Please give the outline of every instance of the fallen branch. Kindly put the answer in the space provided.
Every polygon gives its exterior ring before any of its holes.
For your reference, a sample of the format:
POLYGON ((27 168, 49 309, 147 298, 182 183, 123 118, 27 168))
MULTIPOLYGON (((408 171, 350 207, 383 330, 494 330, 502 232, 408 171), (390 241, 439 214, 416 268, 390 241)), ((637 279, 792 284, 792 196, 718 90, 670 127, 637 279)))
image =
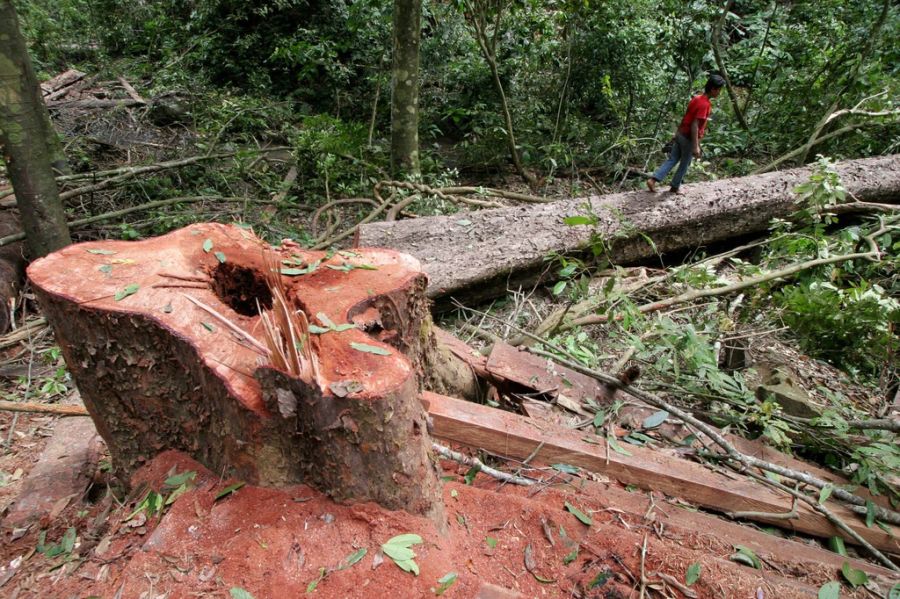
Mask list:
MULTIPOLYGON (((534 333, 539 336, 549 336, 556 332, 570 328, 562 322, 567 316, 576 319, 580 318, 585 314, 596 309, 605 298, 606 294, 590 293, 587 298, 573 305, 567 305, 555 310, 535 328, 534 333)), ((646 287, 666 280, 670 275, 666 274, 647 278, 639 281, 634 285, 619 290, 629 295, 646 287)), ((523 335, 519 334, 509 340, 509 344, 517 347, 530 345, 532 341, 523 335)), ((615 276, 607 272, 598 274, 598 278, 605 276, 615 276)))
POLYGON ((89 416, 89 414, 84 406, 78 405, 64 405, 10 401, 0 400, 0 411, 7 411, 21 413, 36 413, 56 415, 66 417, 85 416, 89 416))
MULTIPOLYGON (((851 420, 846 422, 848 427, 859 430, 882 430, 900 434, 900 419, 881 418, 883 419, 859 420, 851 420)), ((813 419, 792 416, 791 421, 815 428, 820 428, 824 429, 835 428, 833 424, 827 423, 814 422, 813 419)))
MULTIPOLYGON (((429 195, 433 195, 441 199, 457 204, 461 203, 486 208, 498 208, 502 206, 494 202, 465 198, 463 193, 449 193, 443 188, 435 188, 422 184, 404 181, 380 181, 379 184, 383 187, 392 187, 398 189, 403 189, 429 195)), ((448 188, 451 189, 471 189, 473 193, 477 192, 478 188, 448 188)), ((505 193, 498 190, 493 190, 499 193, 505 193)))
POLYGON ((804 494, 781 483, 756 474, 752 472, 748 472, 749 475, 760 482, 779 489, 792 495, 796 500, 798 499, 809 505, 816 511, 824 515, 828 520, 842 531, 852 537, 856 542, 867 550, 887 567, 895 572, 900 572, 900 568, 890 559, 869 543, 843 521, 821 503, 815 499, 811 498, 804 494))
POLYGON ((689 599, 697 599, 698 595, 688 587, 680 582, 674 577, 662 572, 654 572, 652 575, 657 577, 667 584, 674 587, 680 591, 683 595, 689 599))
POLYGON ((358 229, 362 225, 372 221, 380 215, 393 201, 396 196, 396 191, 392 191, 390 195, 385 199, 381 196, 380 192, 384 182, 380 181, 374 186, 373 190, 377 203, 376 207, 366 216, 352 227, 338 234, 316 242, 310 249, 315 250, 324 249, 354 234, 358 229))
POLYGON ((312 217, 310 228, 313 236, 318 235, 318 222, 322 214, 331 209, 339 205, 358 204, 368 204, 378 208, 379 205, 376 201, 369 198, 349 198, 331 201, 317 208, 312 217))
POLYGON ((751 175, 756 175, 768 172, 774 169, 781 164, 809 150, 816 145, 833 138, 863 127, 872 126, 879 123, 866 122, 850 124, 835 130, 825 135, 818 137, 811 144, 806 144, 796 149, 785 154, 768 164, 752 172, 751 175))
POLYGON ((798 518, 797 505, 798 499, 795 497, 790 511, 783 513, 759 512, 750 511, 738 512, 734 512, 726 513, 729 517, 737 519, 755 519, 778 520, 792 520, 798 518))
POLYGON ((482 472, 492 477, 505 482, 525 486, 531 486, 538 482, 531 479, 520 477, 491 468, 476 458, 467 456, 436 443, 432 443, 432 449, 443 457, 470 467, 478 468, 482 472))
POLYGON ((870 202, 856 201, 827 207, 824 212, 835 214, 871 213, 875 212, 882 213, 888 213, 900 211, 900 205, 870 202))
MULTIPOLYGON (((59 195, 63 200, 92 191, 96 191, 124 181, 138 175, 187 166, 207 160, 234 157, 238 152, 226 152, 216 154, 196 156, 148 165, 123 167, 109 170, 58 176, 56 180, 58 184, 77 181, 91 181, 96 182, 91 185, 76 189, 63 192, 59 195), (105 180, 97 183, 97 179, 105 180)), ((262 154, 289 149, 285 147, 278 146, 253 150, 262 154)), ((0 206, 5 207, 15 206, 17 202, 13 199, 0 201, 0 206)), ((0 193, 0 199, 14 195, 14 190, 8 189, 0 193)))
POLYGON ((140 96, 140 95, 130 83, 123 77, 119 77, 118 80, 129 96, 136 102, 140 104, 146 104, 146 100, 140 96))
MULTIPOLYGON (((552 360, 562 365, 582 373, 658 408, 665 410, 690 424, 704 433, 725 451, 725 458, 738 463, 745 469, 756 468, 775 473, 781 476, 796 480, 821 490, 827 488, 831 488, 832 496, 853 506, 863 508, 861 513, 866 514, 867 502, 863 498, 820 478, 741 453, 723 436, 712 427, 694 417, 692 413, 682 409, 652 394, 631 385, 625 384, 617 377, 584 366, 568 351, 547 340, 533 335, 514 325, 506 323, 511 327, 528 336, 556 352, 569 358, 562 358, 555 354, 536 348, 527 348, 530 352, 552 360)), ((900 524, 900 513, 875 505, 874 509, 876 518, 892 524, 900 524)), ((459 308, 500 321, 505 322, 501 318, 456 303, 459 308)))
MULTIPOLYGON (((693 289, 672 297, 642 305, 637 308, 638 313, 646 313, 667 309, 675 305, 690 302, 700 298, 725 295, 751 288, 766 282, 789 276, 815 267, 859 259, 877 260, 881 257, 881 252, 875 243, 874 238, 886 231, 885 226, 865 238, 870 246, 869 252, 861 252, 811 260, 791 265, 787 267, 769 272, 762 275, 720 287, 701 289, 693 289)), ((611 318, 607 313, 582 317, 560 325, 559 330, 568 330, 574 327, 608 322, 611 318)), ((618 313, 613 319, 620 320, 624 316, 618 313)))
POLYGON ((280 190, 273 198, 273 202, 277 204, 284 201, 297 178, 299 173, 296 165, 292 165, 289 169, 282 182, 280 185, 280 190))
POLYGON ((132 98, 124 99, 95 99, 63 100, 55 101, 47 103, 47 108, 51 110, 61 107, 72 108, 103 108, 126 107, 147 104, 142 100, 136 100, 132 98))
MULTIPOLYGON (((109 220, 135 212, 149 210, 175 204, 205 201, 234 202, 264 204, 272 203, 272 200, 253 200, 248 198, 238 197, 208 196, 189 196, 155 201, 93 216, 74 220, 67 223, 70 229, 86 225, 109 220)), ((23 239, 27 236, 23 232, 0 238, 0 247, 23 239)))
POLYGON ((40 329, 47 327, 47 322, 45 318, 41 317, 27 322, 22 326, 0 337, 0 349, 5 349, 15 345, 33 336, 40 329))
POLYGON ((870 111, 859 108, 867 102, 876 98, 887 95, 888 90, 886 89, 881 92, 872 95, 862 99, 850 109, 843 109, 832 112, 825 120, 825 125, 845 114, 860 114, 866 116, 885 116, 900 113, 900 110, 876 111, 870 111))
POLYGON ((455 195, 476 194, 514 200, 527 203, 550 203, 556 200, 549 198, 536 196, 492 188, 476 187, 446 187, 438 189, 442 192, 449 195, 455 195))

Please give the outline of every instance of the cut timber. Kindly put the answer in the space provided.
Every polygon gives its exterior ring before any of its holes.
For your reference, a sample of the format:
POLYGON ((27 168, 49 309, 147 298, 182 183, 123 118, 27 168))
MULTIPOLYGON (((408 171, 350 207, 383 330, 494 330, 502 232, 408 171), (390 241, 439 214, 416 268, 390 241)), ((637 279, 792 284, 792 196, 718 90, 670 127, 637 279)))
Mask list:
POLYGON ((116 467, 128 473, 167 448, 184 451, 215 472, 229 472, 248 482, 273 485, 307 482, 341 501, 374 501, 387 508, 440 516, 440 487, 430 453, 425 414, 417 398, 428 320, 424 277, 415 258, 387 250, 363 250, 327 255, 290 246, 272 249, 246 230, 233 226, 201 223, 158 238, 137 242, 107 241, 70 246, 30 265, 28 273, 87 407, 109 448, 116 467), (271 317, 278 305, 270 280, 279 281, 290 310, 305 317, 314 328, 283 339, 287 347, 312 352, 297 376, 263 364, 261 311, 271 317))
POLYGON ((69 69, 46 81, 40 84, 42 95, 47 99, 55 99, 50 95, 56 95, 53 93, 70 86, 84 78, 85 73, 73 69, 69 69))
MULTIPOLYGON (((575 199, 553 203, 471 212, 464 215, 440 216, 362 225, 358 231, 357 245, 392 248, 412 254, 421 261, 430 281, 428 295, 433 298, 454 296, 475 301, 502 294, 508 288, 552 278, 556 270, 545 261, 550 253, 572 253, 585 250, 593 234, 604 240, 610 261, 620 264, 651 258, 658 254, 691 248, 765 230, 772 218, 784 218, 796 210, 793 188, 808 179, 810 168, 792 170, 683 186, 684 195, 640 191, 575 199), (567 226, 563 218, 587 214, 586 203, 599 220, 597 226, 567 226)), ((895 200, 900 193, 900 155, 837 162, 836 168, 850 196, 872 202, 895 200)))
MULTIPOLYGON (((544 358, 516 348, 504 343, 494 343, 486 364, 484 377, 505 393, 516 391, 542 394, 565 408, 571 402, 584 406, 589 400, 600 406, 609 406, 615 395, 615 390, 595 379, 544 358)), ((806 472, 824 480, 840 485, 854 486, 849 480, 833 472, 795 458, 769 446, 759 440, 753 440, 715 429, 744 454, 802 472, 806 472)), ((629 401, 618 410, 618 423, 630 429, 639 429, 645 419, 660 410, 630 397, 629 401)), ((667 439, 680 440, 693 433, 701 439, 707 438, 702 432, 687 429, 683 424, 668 421, 653 429, 667 439)), ((858 488, 856 493, 886 508, 891 508, 887 496, 873 496, 864 488, 858 488)), ((700 448, 704 446, 698 439, 693 446, 700 448)), ((537 402, 530 402, 527 406, 534 408, 537 402)), ((543 403, 548 409, 552 409, 548 403, 543 403)))
POLYGON ((854 567, 889 580, 896 577, 895 573, 886 568, 861 559, 845 557, 803 541, 781 538, 753 527, 731 522, 705 512, 683 509, 656 509, 649 497, 653 493, 628 492, 615 483, 586 483, 592 487, 596 484, 600 489, 595 495, 604 505, 612 510, 623 512, 630 516, 629 521, 638 524, 645 523, 648 517, 664 526, 664 536, 680 541, 687 536, 699 537, 698 544, 705 544, 705 538, 725 540, 732 545, 742 545, 748 547, 764 560, 771 560, 783 565, 790 565, 792 571, 808 572, 816 565, 823 565, 838 572, 846 561, 854 567))
POLYGON ((502 388, 507 392, 510 386, 515 385, 526 391, 538 392, 558 401, 563 397, 583 405, 589 400, 601 406, 610 404, 616 390, 587 376, 543 358, 518 349, 506 343, 495 342, 485 366, 491 380, 497 384, 507 383, 502 388))
MULTIPOLYGON (((791 511, 792 499, 743 477, 732 477, 712 471, 698 464, 641 447, 628 446, 629 456, 610 449, 602 438, 488 407, 426 392, 422 396, 433 423, 435 436, 471 447, 518 459, 532 458, 548 463, 565 463, 609 476, 625 483, 679 497, 700 506, 722 512, 752 512, 783 514, 791 511)), ((821 537, 844 536, 828 520, 802 503, 798 508, 798 519, 781 520, 760 515, 751 519, 821 537)), ((860 518, 842 506, 835 504, 829 507, 874 547, 896 553, 900 547, 900 529, 895 529, 892 535, 877 527, 867 528, 860 518)))

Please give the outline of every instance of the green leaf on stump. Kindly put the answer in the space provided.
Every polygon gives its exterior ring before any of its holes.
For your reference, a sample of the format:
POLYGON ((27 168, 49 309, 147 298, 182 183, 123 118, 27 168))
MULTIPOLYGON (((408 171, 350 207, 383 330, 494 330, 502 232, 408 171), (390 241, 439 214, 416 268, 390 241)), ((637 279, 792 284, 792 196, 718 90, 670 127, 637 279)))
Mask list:
POLYGON ((350 346, 354 349, 361 352, 369 353, 377 355, 386 356, 391 355, 391 352, 383 347, 370 345, 362 343, 351 342, 350 346))
POLYGON ((132 295, 137 292, 140 288, 138 284, 129 284, 124 288, 116 293, 114 297, 115 301, 120 301, 126 297, 132 295))

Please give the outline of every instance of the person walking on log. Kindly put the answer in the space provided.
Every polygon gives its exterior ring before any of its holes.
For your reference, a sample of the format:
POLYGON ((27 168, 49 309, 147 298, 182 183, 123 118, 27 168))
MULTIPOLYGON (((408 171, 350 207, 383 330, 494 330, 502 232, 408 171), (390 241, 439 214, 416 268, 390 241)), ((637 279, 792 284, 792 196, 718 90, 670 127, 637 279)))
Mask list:
POLYGON ((686 112, 676 132, 668 159, 659 167, 647 181, 648 190, 656 193, 656 184, 662 181, 676 164, 679 164, 672 179, 670 191, 676 194, 681 194, 680 186, 693 158, 701 158, 700 141, 703 137, 712 107, 711 100, 717 97, 725 83, 723 78, 717 74, 711 74, 706 84, 704 93, 696 96, 689 102, 686 112))

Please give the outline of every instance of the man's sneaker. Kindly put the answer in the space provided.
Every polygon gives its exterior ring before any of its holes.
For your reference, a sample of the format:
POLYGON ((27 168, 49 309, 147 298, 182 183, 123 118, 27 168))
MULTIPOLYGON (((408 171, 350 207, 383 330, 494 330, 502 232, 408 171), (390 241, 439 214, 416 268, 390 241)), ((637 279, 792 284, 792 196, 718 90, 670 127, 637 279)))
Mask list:
POLYGON ((647 187, 650 192, 654 193, 657 191, 656 186, 656 180, 652 178, 651 178, 647 180, 647 187))
POLYGON ((682 195, 685 193, 680 189, 682 188, 670 188, 670 193, 678 195, 682 195))

